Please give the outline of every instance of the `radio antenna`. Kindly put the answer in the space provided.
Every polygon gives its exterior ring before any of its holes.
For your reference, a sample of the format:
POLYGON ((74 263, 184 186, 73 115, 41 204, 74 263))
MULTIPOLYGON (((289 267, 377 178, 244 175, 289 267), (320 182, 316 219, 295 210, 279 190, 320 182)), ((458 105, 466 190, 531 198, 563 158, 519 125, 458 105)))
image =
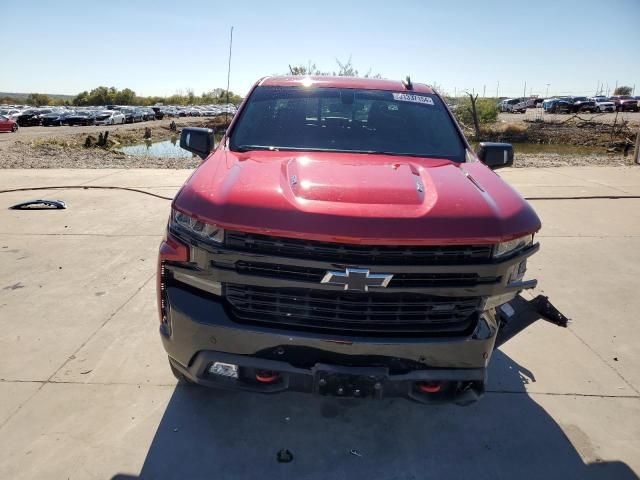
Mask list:
POLYGON ((231 26, 230 35, 229 51, 228 64, 227 88, 226 91, 226 101, 227 105, 225 108, 225 124, 227 124, 228 118, 229 91, 230 83, 230 75, 231 57, 232 53, 233 31, 233 26, 231 26))

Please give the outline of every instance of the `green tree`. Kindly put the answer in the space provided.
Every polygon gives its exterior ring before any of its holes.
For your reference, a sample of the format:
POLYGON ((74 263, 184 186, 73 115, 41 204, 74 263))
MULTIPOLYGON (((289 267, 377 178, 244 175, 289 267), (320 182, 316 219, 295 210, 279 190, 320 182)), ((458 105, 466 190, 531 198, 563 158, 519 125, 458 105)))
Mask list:
POLYGON ((29 104, 27 105, 40 106, 48 105, 52 102, 49 96, 45 94, 31 93, 26 99, 25 103, 29 104))
POLYGON ((631 95, 632 91, 633 91, 632 87, 628 86, 618 86, 614 91, 613 95, 631 95))
MULTIPOLYGON (((498 110, 495 99, 487 98, 477 98, 475 102, 475 106, 480 129, 485 125, 495 123, 498 117, 498 110)), ((471 98, 467 96, 459 99, 454 111, 454 113, 459 122, 466 127, 470 128, 474 127, 473 111, 471 98)))

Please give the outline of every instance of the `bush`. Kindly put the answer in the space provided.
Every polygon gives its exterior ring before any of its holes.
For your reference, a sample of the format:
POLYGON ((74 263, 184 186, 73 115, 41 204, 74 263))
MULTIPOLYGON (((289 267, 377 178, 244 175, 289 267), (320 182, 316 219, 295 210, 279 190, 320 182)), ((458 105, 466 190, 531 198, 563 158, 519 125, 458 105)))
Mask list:
MULTIPOLYGON (((495 100, 487 98, 478 98, 476 102, 476 108, 480 125, 481 126, 494 123, 497 121, 498 115, 498 108, 495 100)), ((471 102, 469 96, 458 99, 457 106, 455 114, 459 122, 468 128, 473 128, 473 122, 471 102)))

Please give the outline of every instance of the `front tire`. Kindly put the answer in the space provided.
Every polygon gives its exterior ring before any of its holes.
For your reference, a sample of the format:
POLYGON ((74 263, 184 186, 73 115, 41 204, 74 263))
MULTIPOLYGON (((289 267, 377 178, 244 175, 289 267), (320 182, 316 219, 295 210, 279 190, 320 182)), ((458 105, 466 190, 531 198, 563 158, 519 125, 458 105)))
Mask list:
POLYGON ((16 132, 17 132, 19 127, 17 123, 14 123, 12 127, 12 130, 11 131, 15 133, 16 132))

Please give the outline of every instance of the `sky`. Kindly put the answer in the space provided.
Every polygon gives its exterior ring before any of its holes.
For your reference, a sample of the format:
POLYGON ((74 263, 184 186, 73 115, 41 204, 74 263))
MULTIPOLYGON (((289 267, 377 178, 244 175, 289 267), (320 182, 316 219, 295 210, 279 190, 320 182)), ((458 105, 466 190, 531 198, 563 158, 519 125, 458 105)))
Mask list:
POLYGON ((636 86, 636 95, 640 95, 640 0, 432 1, 291 1, 110 0, 106 2, 63 0, 0 1, 0 30, 5 41, 0 53, 0 92, 75 94, 101 85, 132 89, 139 95, 169 95, 192 88, 196 94, 226 86, 230 26, 234 26, 230 89, 244 96, 256 80, 267 75, 288 73, 288 65, 315 63, 322 71, 337 71, 336 58, 344 62, 350 58, 361 74, 370 70, 392 80, 411 76, 412 81, 437 85, 450 95, 470 91, 488 96, 557 95, 565 94, 592 95, 601 83, 612 92, 616 84, 636 86))

